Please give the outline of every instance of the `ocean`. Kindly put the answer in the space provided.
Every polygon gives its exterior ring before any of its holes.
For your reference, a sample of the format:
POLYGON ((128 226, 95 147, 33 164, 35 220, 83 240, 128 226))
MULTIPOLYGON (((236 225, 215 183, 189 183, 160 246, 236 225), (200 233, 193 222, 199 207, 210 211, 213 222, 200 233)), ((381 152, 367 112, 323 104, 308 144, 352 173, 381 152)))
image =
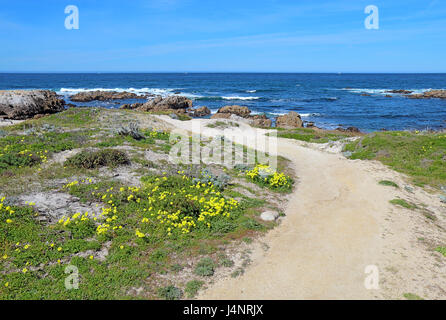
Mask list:
MULTIPOLYGON (((390 94, 385 91, 396 89, 413 90, 416 94, 432 89, 446 89, 446 74, 325 74, 221 73, 94 73, 51 73, 47 74, 37 73, 0 73, 0 90, 17 89, 51 89, 64 96, 67 103, 72 103, 69 98, 74 93, 89 90, 109 90, 159 94, 163 96, 176 94, 192 98, 196 107, 207 106, 215 113, 222 106, 235 104, 247 106, 255 113, 264 113, 271 118, 292 111, 298 112, 304 121, 314 122, 316 126, 329 129, 341 126, 355 126, 366 132, 381 130, 411 130, 436 129, 446 128, 446 100, 435 99, 425 100, 409 99, 398 94, 390 94)), ((123 100, 107 102, 73 103, 80 106, 100 106, 117 109, 122 103, 131 103, 136 101, 123 100)))

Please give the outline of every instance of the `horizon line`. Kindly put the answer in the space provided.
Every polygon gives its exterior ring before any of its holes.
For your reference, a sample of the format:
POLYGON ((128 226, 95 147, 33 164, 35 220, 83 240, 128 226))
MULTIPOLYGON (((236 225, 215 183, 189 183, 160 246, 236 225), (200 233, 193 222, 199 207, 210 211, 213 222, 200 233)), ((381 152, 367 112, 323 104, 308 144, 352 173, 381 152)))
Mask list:
POLYGON ((275 71, 0 71, 0 74, 340 74, 338 75, 345 74, 446 74, 446 72, 377 72, 323 72, 319 71, 309 72, 311 71, 302 72, 296 71, 298 72, 289 71, 291 72, 275 71))

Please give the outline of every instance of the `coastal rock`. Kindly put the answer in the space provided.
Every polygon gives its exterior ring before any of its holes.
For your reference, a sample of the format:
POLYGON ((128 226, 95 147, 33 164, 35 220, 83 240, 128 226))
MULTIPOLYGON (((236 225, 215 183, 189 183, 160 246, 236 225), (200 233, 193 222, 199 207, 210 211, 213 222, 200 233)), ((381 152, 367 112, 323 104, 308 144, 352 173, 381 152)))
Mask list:
POLYGON ((303 122, 300 115, 296 112, 292 111, 288 113, 288 114, 277 117, 276 122, 276 126, 280 128, 302 128, 303 126, 303 122))
POLYGON ((414 99, 429 99, 433 98, 446 99, 446 90, 429 90, 431 91, 427 91, 421 94, 413 94, 408 96, 409 98, 414 99))
POLYGON ((276 212, 270 211, 266 211, 261 214, 260 217, 263 221, 265 221, 269 222, 277 220, 279 218, 279 214, 276 212))
POLYGON ((231 118, 231 114, 229 113, 217 113, 213 115, 212 114, 211 119, 227 119, 231 118))
POLYGON ((127 91, 122 92, 110 91, 103 91, 97 90, 99 91, 95 91, 81 92, 70 96, 70 100, 76 102, 80 102, 103 101, 112 100, 127 99, 146 99, 148 96, 141 96, 134 93, 126 92, 127 91))
POLYGON ((345 128, 347 129, 340 127, 335 130, 342 132, 359 133, 361 133, 360 129, 356 127, 350 126, 352 127, 345 128))
POLYGON ((211 114, 211 113, 210 109, 205 106, 203 106, 193 111, 193 116, 196 117, 203 117, 211 114))
POLYGON ((315 123, 313 122, 307 122, 306 126, 307 128, 311 128, 315 127, 315 123))
POLYGON ((136 103, 132 104, 124 104, 120 106, 120 109, 129 110, 133 110, 138 108, 142 106, 144 104, 140 103, 136 103))
POLYGON ((244 106, 234 105, 230 105, 232 106, 225 106, 219 109, 217 113, 218 114, 234 114, 238 116, 246 118, 247 116, 248 118, 251 112, 251 111, 248 107, 244 106))
POLYGON ((65 101, 58 96, 55 92, 47 90, 13 90, 9 91, 0 91, 0 117, 2 116, 7 119, 19 120, 23 120, 31 118, 37 115, 43 114, 41 115, 56 113, 64 110, 65 101))
POLYGON ((399 89, 401 90, 389 90, 385 92, 388 93, 403 94, 410 94, 414 92, 409 90, 405 90, 399 89))
POLYGON ((264 128, 270 128, 272 125, 272 120, 267 118, 267 116, 265 115, 255 115, 250 117, 251 121, 250 122, 252 126, 264 128))
POLYGON ((191 109, 193 104, 192 100, 182 96, 171 96, 164 98, 158 95, 157 97, 145 103, 136 109, 136 110, 147 112, 156 112, 160 111, 165 112, 175 112, 186 113, 186 109, 191 109))

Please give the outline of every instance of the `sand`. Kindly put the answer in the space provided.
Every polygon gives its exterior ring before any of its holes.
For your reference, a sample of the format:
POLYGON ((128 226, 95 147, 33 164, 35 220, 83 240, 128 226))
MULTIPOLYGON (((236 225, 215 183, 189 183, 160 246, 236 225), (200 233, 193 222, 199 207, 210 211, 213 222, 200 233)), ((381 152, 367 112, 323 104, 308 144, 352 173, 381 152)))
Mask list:
MULTIPOLYGON (((403 294, 412 293, 427 299, 446 299, 446 270, 444 257, 434 250, 436 246, 445 244, 446 212, 437 195, 411 185, 412 190, 403 187, 409 185, 407 177, 391 170, 380 163, 372 161, 348 160, 339 153, 339 147, 334 151, 328 148, 286 139, 278 139, 278 154, 291 160, 299 180, 286 208, 286 217, 280 225, 271 231, 261 240, 269 246, 269 251, 256 250, 251 258, 253 262, 242 276, 218 281, 200 294, 200 299, 403 299, 403 294), (365 285, 367 266, 376 266, 379 273, 379 289, 367 289, 365 285), (399 197, 427 208, 421 210, 410 210, 392 205, 388 201, 399 197), (401 185, 400 189, 378 185, 380 180, 391 180, 401 185), (437 218, 432 220, 425 217, 426 211, 437 218)), ((210 137, 223 134, 222 130, 205 127, 214 120, 195 120, 182 122, 163 116, 161 119, 177 127, 210 137)), ((244 144, 248 144, 263 139, 268 130, 256 129, 255 133, 245 124, 239 123, 240 127, 226 130, 227 137, 241 137, 245 133, 244 144)))

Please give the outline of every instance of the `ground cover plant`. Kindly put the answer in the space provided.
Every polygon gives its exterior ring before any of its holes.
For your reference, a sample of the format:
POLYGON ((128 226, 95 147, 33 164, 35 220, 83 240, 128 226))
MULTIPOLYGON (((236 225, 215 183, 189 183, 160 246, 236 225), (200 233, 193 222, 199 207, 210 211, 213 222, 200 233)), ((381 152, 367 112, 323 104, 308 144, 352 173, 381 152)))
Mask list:
POLYGON ((360 139, 350 143, 345 146, 345 151, 351 152, 350 159, 378 160, 395 170, 406 174, 410 176, 415 184, 420 186, 429 185, 437 188, 446 185, 446 133, 437 133, 413 131, 395 131, 393 132, 378 132, 367 135, 360 139))

